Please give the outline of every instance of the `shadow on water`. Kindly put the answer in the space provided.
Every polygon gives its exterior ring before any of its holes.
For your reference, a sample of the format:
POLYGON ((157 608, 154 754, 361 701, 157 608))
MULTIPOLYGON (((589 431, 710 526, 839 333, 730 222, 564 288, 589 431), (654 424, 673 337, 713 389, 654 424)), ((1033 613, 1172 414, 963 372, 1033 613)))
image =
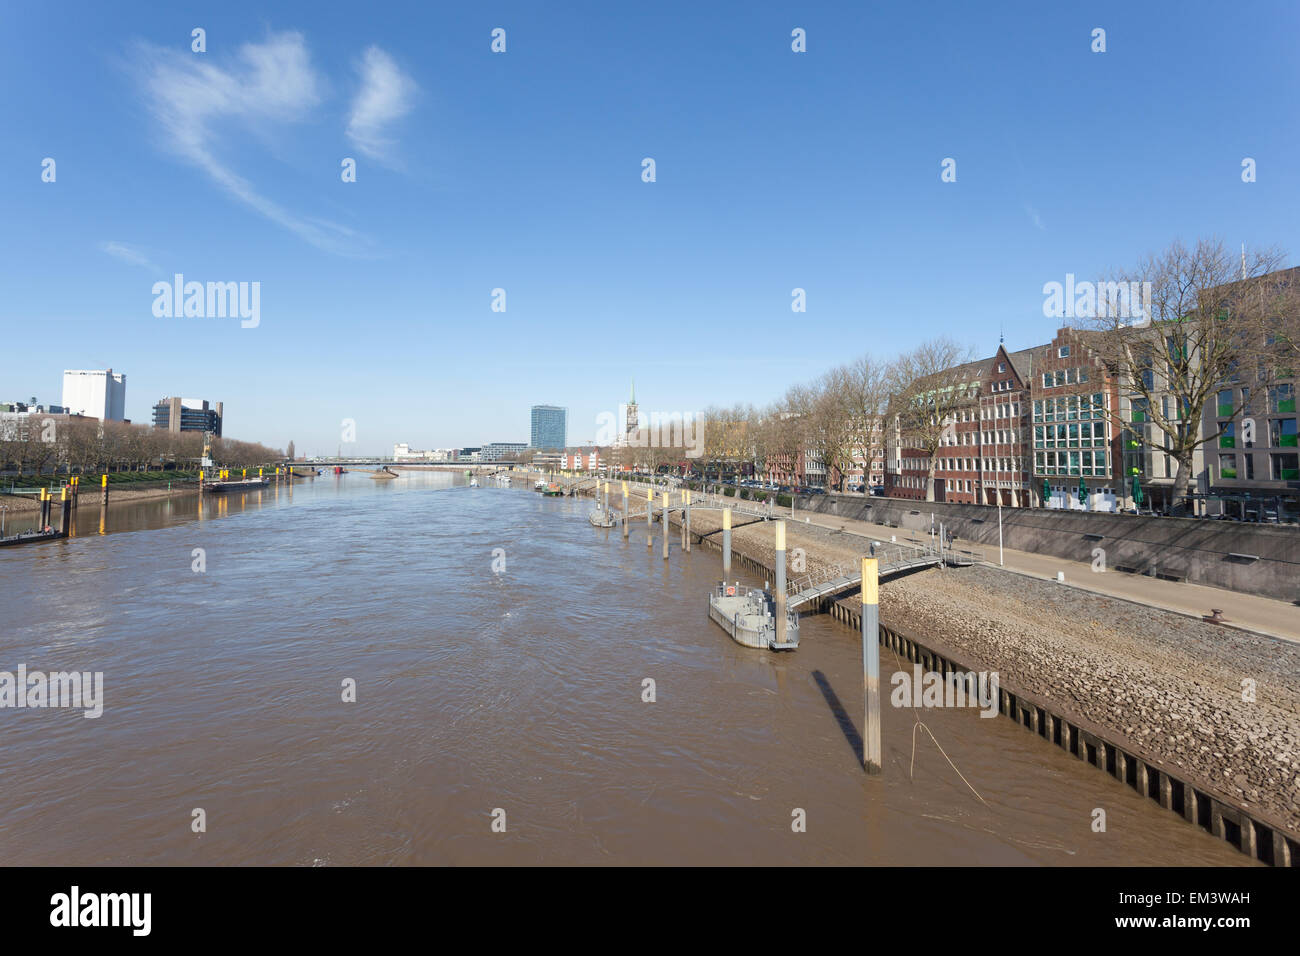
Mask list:
POLYGON ((844 707, 822 670, 814 670, 812 674, 815 681, 853 752, 860 767, 864 758, 863 740, 855 724, 844 707))

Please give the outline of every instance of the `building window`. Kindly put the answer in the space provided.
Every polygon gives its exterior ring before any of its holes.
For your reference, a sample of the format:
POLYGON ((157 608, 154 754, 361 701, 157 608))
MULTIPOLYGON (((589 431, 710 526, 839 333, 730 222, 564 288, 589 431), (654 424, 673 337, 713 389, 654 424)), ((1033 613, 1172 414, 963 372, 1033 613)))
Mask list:
POLYGON ((1228 455, 1219 455, 1219 472, 1222 479, 1237 479, 1236 455, 1228 455))
POLYGON ((1269 410, 1274 413, 1281 414, 1297 412, 1293 386, 1289 384, 1282 384, 1269 389, 1269 410))
POLYGON ((1070 345, 1064 345, 1058 348, 1058 357, 1062 358, 1069 357, 1070 353, 1070 345))
POLYGON ((1292 454, 1274 454, 1270 456, 1272 471, 1271 479, 1277 481, 1295 481, 1300 480, 1300 455, 1292 454))

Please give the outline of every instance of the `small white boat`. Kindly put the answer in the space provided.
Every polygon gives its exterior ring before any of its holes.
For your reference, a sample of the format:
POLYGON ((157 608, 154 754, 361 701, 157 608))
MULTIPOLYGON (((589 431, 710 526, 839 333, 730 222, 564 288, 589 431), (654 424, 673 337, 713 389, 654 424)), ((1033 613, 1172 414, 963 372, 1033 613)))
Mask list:
POLYGON ((474 488, 480 487, 478 481, 476 477, 472 477, 469 482, 469 487, 474 488))

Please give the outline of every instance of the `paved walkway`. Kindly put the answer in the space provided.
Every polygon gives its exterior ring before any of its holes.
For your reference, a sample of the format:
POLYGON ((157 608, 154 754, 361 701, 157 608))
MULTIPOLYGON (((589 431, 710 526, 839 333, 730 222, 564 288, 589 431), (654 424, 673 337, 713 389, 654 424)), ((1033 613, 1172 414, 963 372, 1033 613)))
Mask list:
MULTIPOLYGON (((1006 570, 1044 579, 1055 579, 1058 572, 1064 572, 1066 585, 1200 618, 1215 608, 1221 609, 1224 620, 1229 625, 1300 644, 1300 609, 1291 603, 1197 584, 1175 582, 1117 571, 1094 572, 1089 563, 1009 549, 1003 549, 1002 565, 1006 570)), ((858 520, 796 510, 794 521, 861 534, 866 537, 887 542, 893 534, 901 541, 928 536, 905 529, 885 527, 858 520)), ((998 546, 978 545, 958 540, 959 548, 970 546, 983 550, 986 563, 997 566, 999 562, 998 546)))

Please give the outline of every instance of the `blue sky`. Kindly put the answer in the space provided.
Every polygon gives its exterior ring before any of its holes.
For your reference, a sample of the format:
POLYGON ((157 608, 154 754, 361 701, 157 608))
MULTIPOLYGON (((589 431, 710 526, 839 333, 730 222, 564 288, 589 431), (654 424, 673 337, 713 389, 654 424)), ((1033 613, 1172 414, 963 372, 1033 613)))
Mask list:
POLYGON ((990 354, 1002 329, 1013 349, 1048 341, 1057 323, 1042 316, 1043 283, 1120 268, 1176 239, 1207 236, 1300 252, 1299 5, 1291 3, 397 4, 223 4, 6 4, 0 14, 0 322, 0 399, 59 401, 63 368, 109 368, 127 375, 127 416, 146 422, 153 401, 171 393, 225 402, 227 435, 318 453, 337 450, 342 419, 356 420, 357 452, 527 439, 531 403, 569 406, 571 443, 595 436, 597 413, 617 407, 634 375, 643 409, 668 412, 771 398, 866 350, 886 356, 943 333, 990 354), (245 330, 236 319, 154 317, 152 284, 180 272, 189 280, 261 282, 261 325, 245 330), (807 313, 790 312, 792 288, 807 289, 807 313), (341 182, 342 158, 357 159, 357 183, 341 182), (1258 182, 1241 182, 1242 158, 1257 160, 1258 182), (943 158, 957 159, 957 182, 940 182, 943 158), (793 28, 807 30, 807 53, 790 51, 793 28), (506 53, 491 53, 491 30, 506 29, 506 53), (490 311, 492 289, 506 289, 507 312, 490 311), (206 29, 206 53, 191 52, 192 28, 206 29), (655 158, 657 182, 641 181, 642 158, 655 158), (1091 52, 1093 28, 1106 29, 1106 53, 1091 52), (43 158, 56 160, 56 182, 41 182, 43 158))

